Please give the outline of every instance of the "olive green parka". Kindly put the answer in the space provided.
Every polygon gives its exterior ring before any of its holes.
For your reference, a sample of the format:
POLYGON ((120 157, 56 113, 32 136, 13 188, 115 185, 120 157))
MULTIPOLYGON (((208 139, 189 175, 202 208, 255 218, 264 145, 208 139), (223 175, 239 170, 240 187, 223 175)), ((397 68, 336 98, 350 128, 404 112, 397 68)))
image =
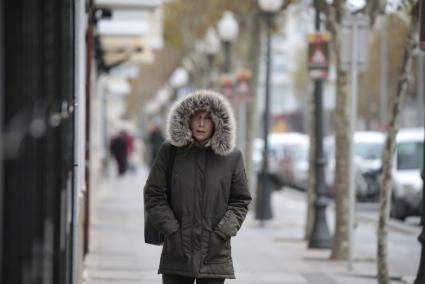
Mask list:
POLYGON ((228 103, 220 94, 207 90, 201 90, 184 97, 175 103, 170 111, 167 123, 167 142, 162 145, 144 188, 145 208, 154 226, 165 235, 165 239, 158 273, 171 274, 200 278, 235 278, 231 250, 231 238, 236 235, 244 220, 251 200, 241 152, 234 147, 235 133, 235 126, 233 114, 228 103), (210 111, 214 127, 214 132, 207 146, 197 145, 193 140, 189 125, 191 115, 200 110, 210 111), (166 174, 171 145, 177 146, 171 181, 171 202, 167 202, 166 187, 166 174))

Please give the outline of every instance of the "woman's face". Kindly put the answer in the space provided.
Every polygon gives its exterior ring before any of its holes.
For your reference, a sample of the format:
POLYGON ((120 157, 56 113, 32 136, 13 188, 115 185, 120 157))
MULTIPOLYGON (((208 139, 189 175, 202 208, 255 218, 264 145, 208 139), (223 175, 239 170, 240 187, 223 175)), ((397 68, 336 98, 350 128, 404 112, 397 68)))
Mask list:
POLYGON ((195 113, 192 117, 190 121, 190 128, 192 132, 192 134, 194 138, 198 142, 203 145, 207 142, 212 135, 214 126, 211 117, 209 113, 205 111, 200 111, 195 113))

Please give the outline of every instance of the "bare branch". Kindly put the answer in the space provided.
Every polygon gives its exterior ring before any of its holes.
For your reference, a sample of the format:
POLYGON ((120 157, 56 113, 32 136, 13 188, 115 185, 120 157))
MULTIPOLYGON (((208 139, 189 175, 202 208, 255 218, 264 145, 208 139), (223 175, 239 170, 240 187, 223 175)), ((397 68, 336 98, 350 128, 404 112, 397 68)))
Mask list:
POLYGON ((378 1, 368 1, 362 12, 367 15, 368 15, 371 21, 371 26, 373 26, 377 16, 385 13, 385 9, 387 4, 387 0, 380 0, 378 1))

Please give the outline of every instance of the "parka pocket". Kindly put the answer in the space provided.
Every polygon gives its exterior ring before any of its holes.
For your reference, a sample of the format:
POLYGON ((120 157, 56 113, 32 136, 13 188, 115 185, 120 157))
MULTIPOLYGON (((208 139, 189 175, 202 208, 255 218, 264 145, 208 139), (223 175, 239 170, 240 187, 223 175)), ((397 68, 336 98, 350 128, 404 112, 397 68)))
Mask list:
POLYGON ((224 240, 220 237, 214 232, 211 232, 210 235, 208 247, 207 255, 205 259, 205 263, 224 263, 228 261, 230 259, 231 255, 230 239, 226 240, 224 240))
POLYGON ((184 259, 185 258, 185 254, 183 253, 182 238, 182 232, 183 231, 179 230, 178 231, 171 235, 165 238, 164 247, 164 253, 163 253, 166 258, 180 259, 184 259))

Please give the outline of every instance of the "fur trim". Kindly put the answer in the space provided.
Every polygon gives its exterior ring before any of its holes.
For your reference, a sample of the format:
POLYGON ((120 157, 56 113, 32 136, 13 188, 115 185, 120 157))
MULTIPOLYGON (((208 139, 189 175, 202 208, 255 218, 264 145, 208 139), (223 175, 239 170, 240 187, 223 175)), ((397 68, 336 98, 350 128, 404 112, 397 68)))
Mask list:
POLYGON ((196 112, 202 110, 210 112, 214 126, 214 132, 211 138, 211 147, 214 152, 219 155, 226 155, 233 151, 235 144, 235 138, 236 128, 234 114, 230 105, 226 99, 220 94, 211 90, 198 90, 176 101, 170 109, 167 120, 166 128, 167 140, 173 145, 179 147, 187 145, 194 141, 189 125, 189 121, 192 115, 196 112))

